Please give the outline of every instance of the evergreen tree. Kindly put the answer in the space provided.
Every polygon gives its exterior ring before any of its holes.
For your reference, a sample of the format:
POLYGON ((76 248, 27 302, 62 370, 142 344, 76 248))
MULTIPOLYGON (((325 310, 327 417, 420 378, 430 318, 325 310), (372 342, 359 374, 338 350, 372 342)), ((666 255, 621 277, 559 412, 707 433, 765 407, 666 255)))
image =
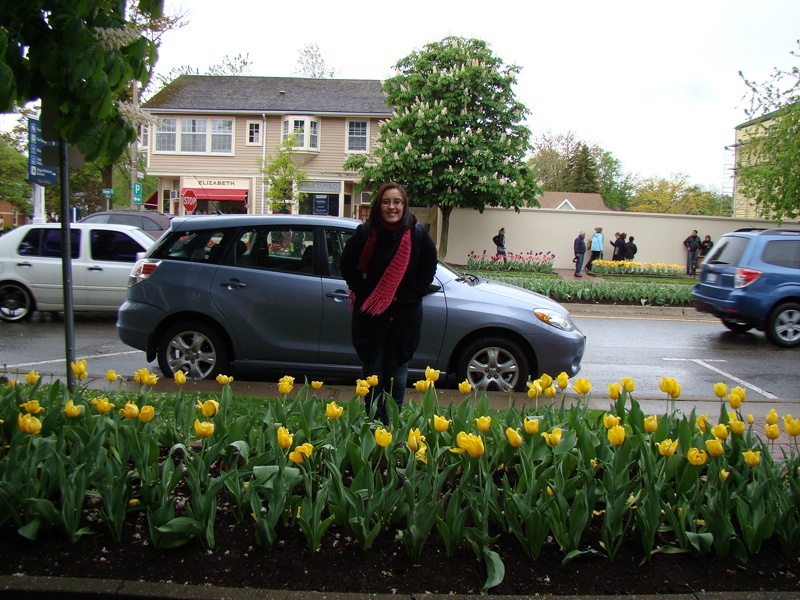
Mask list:
POLYGON ((599 193, 600 189, 597 178, 597 174, 598 168, 597 163, 589 148, 585 143, 580 143, 573 154, 568 158, 566 181, 567 189, 563 191, 572 192, 599 193))

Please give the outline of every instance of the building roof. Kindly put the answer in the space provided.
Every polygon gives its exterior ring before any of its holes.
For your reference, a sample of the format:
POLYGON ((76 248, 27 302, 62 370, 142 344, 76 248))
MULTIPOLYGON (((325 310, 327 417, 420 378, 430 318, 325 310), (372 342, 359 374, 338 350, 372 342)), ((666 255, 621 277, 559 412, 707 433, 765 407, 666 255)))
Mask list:
POLYGON ((271 77, 181 75, 146 102, 142 107, 157 112, 192 112, 215 111, 292 114, 339 114, 387 117, 392 114, 378 80, 326 79, 271 77))
POLYGON ((598 193, 559 192, 551 191, 545 191, 542 195, 537 197, 542 209, 543 208, 575 210, 584 210, 607 211, 611 210, 604 204, 602 196, 598 193))

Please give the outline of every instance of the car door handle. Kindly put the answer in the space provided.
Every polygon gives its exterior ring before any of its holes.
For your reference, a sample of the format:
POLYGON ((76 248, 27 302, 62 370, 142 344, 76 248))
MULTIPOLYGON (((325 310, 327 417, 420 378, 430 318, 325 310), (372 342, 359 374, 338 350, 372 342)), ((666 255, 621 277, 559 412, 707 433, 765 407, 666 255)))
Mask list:
POLYGON ((219 284, 223 287, 227 287, 229 290, 241 288, 245 288, 246 284, 241 282, 237 279, 233 279, 229 281, 224 281, 219 284))
POLYGON ((17 263, 17 267, 31 267, 33 266, 32 263, 26 261, 26 262, 17 263))
POLYGON ((349 299, 349 295, 347 292, 339 291, 335 291, 333 292, 328 292, 326 293, 326 297, 332 298, 338 300, 340 300, 349 299))
POLYGON ((89 271, 103 271, 103 268, 99 266, 91 266, 86 269, 89 271))

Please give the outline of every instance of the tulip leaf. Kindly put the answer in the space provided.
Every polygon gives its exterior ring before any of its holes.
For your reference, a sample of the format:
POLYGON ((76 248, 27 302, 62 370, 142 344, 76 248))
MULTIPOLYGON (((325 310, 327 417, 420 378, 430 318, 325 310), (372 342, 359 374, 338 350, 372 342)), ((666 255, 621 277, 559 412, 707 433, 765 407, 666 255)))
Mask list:
POLYGON ((505 567, 501 558, 497 552, 491 550, 487 547, 483 545, 482 552, 483 558, 487 573, 487 577, 482 588, 483 592, 502 583, 505 575, 505 567))
POLYGON ((702 556, 708 553, 713 544, 713 535, 709 533, 696 533, 687 531, 686 534, 687 539, 694 549, 702 556))

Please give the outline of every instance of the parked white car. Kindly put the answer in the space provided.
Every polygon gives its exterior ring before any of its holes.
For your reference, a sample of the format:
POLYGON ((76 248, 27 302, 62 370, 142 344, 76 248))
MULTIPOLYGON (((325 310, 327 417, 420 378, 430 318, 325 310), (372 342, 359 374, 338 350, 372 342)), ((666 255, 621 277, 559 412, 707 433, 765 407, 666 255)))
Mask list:
MULTIPOLYGON (((47 223, 21 226, 0 237, 0 320, 10 322, 28 320, 34 311, 47 312, 63 311, 62 238, 61 223, 47 223)), ((145 252, 155 241, 140 229, 127 225, 72 223, 70 227, 74 310, 83 312, 100 311, 116 311, 126 298, 129 275, 139 253, 145 252)))

